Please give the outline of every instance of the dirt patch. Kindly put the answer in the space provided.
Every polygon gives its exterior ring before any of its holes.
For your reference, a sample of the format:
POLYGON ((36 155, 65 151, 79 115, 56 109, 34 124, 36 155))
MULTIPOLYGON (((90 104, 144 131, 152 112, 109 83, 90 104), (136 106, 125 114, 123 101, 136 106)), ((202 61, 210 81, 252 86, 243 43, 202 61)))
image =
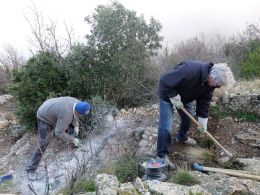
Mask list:
MULTIPOLYGON (((255 132, 259 132, 260 128, 260 124, 258 123, 238 122, 233 119, 234 118, 228 117, 224 119, 220 119, 215 116, 210 115, 208 125, 208 131, 215 139, 219 141, 219 143, 231 153, 237 157, 245 158, 260 157, 260 147, 253 147, 249 144, 243 143, 236 139, 236 135, 243 133, 247 133, 251 131, 255 132)), ((213 157, 212 161, 203 165, 210 166, 219 167, 223 166, 216 161, 223 157, 227 156, 221 149, 212 142, 207 147, 205 144, 205 140, 210 140, 206 136, 202 136, 198 133, 194 124, 193 124, 188 134, 197 140, 201 148, 207 148, 213 153, 213 157)), ((173 143, 171 147, 170 154, 169 156, 172 161, 177 164, 178 167, 182 168, 189 169, 189 166, 194 162, 191 162, 189 156, 184 152, 190 147, 184 144, 177 144, 175 141, 175 135, 173 135, 173 143)))

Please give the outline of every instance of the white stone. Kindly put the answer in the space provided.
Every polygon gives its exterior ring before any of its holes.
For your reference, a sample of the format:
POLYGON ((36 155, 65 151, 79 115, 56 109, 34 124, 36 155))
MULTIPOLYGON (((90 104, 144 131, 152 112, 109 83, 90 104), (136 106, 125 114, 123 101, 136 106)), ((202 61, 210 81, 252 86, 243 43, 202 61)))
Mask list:
POLYGON ((9 124, 9 121, 4 119, 5 120, 0 121, 0 129, 6 128, 9 124))

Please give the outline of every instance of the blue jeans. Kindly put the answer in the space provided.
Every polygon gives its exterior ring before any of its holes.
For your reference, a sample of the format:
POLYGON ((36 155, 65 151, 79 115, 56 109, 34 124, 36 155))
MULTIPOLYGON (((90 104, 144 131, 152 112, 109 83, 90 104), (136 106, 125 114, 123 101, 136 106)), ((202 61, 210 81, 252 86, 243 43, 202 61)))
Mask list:
MULTIPOLYGON (((158 135, 157 142, 157 156, 158 156, 162 158, 167 154, 169 153, 169 149, 171 144, 171 141, 172 129, 174 121, 174 117, 173 112, 174 112, 172 103, 161 99, 159 101, 159 112, 160 116, 159 121, 158 135)), ((184 141, 188 139, 187 134, 188 131, 191 125, 191 120, 182 110, 178 109, 177 108, 178 113, 180 116, 181 120, 180 127, 177 133, 176 138, 178 141, 184 141)), ((184 104, 184 108, 190 113, 192 113, 192 102, 189 102, 184 104)))

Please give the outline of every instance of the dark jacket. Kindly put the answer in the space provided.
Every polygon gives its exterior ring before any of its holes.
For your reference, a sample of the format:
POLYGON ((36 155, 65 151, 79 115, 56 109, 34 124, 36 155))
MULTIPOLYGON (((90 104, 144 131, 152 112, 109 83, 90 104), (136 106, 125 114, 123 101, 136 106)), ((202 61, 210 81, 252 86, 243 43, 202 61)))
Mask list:
POLYGON ((184 61, 176 66, 173 70, 163 75, 160 80, 158 90, 158 97, 166 101, 170 101, 169 97, 170 98, 175 96, 179 94, 183 103, 192 102, 190 101, 196 100, 197 105, 196 108, 196 112, 197 116, 204 118, 208 118, 208 113, 209 105, 213 95, 214 87, 209 87, 207 83, 209 72, 210 74, 211 69, 214 64, 210 62, 210 63, 199 62, 191 61, 184 61))

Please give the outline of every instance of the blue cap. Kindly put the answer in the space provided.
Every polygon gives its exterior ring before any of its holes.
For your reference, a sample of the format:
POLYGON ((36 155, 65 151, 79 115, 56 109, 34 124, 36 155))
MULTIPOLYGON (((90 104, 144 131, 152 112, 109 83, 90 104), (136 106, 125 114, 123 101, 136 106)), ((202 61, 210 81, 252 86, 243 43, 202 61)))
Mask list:
POLYGON ((86 102, 80 102, 76 103, 75 109, 80 115, 84 115, 88 114, 88 113, 90 109, 90 105, 86 102))

